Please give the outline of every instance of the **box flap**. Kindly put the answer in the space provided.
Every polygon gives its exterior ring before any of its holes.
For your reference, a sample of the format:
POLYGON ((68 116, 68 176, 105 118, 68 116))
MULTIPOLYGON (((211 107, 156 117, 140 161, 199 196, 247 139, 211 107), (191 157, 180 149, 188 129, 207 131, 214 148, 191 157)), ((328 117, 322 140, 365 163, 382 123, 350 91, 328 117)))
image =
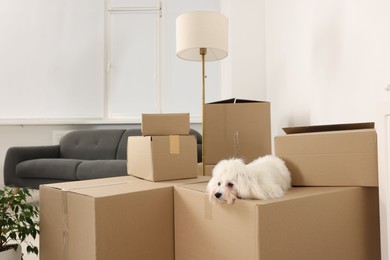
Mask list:
POLYGON ((79 189, 88 186, 96 186, 105 185, 111 183, 118 183, 127 182, 135 180, 139 180, 141 179, 134 176, 118 176, 120 177, 103 178, 87 180, 78 181, 62 182, 57 183, 45 184, 44 184, 39 187, 44 187, 61 190, 66 190, 79 189))
POLYGON ((146 136, 157 135, 188 135, 190 130, 190 119, 189 113, 170 113, 168 114, 142 114, 142 122, 141 127, 142 135, 146 136))
POLYGON ((207 103, 210 104, 227 104, 244 103, 270 103, 266 101, 247 100, 243 99, 232 98, 230 99, 222 100, 214 102, 207 103))
POLYGON ((359 123, 343 124, 321 125, 307 126, 292 127, 288 127, 282 128, 286 134, 294 134, 301 133, 318 132, 337 131, 348 130, 369 129, 373 129, 376 125, 372 122, 367 122, 363 123, 359 123))

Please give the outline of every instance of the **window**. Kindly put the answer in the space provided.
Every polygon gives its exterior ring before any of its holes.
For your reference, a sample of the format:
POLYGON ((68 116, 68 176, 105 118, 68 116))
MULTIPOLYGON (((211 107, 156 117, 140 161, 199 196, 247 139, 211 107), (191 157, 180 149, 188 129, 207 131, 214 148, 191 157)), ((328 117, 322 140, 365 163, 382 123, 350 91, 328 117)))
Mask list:
POLYGON ((124 118, 136 119, 143 113, 153 113, 161 111, 159 99, 160 89, 159 71, 160 41, 161 6, 159 1, 113 1, 112 5, 108 9, 108 17, 107 21, 108 27, 107 52, 108 56, 107 77, 107 117, 116 119, 124 118))
MULTIPOLYGON (((4 36, 0 42, 0 120, 37 120, 41 122, 64 119, 69 122, 74 119, 78 120, 108 121, 116 119, 132 123, 139 123, 141 113, 169 113, 190 112, 192 120, 201 118, 201 63, 185 61, 176 57, 175 48, 175 28, 176 17, 182 13, 198 10, 219 11, 219 0, 58 0, 0 0, 0 33, 4 36)), ((208 62, 206 66, 206 101, 218 100, 219 95, 219 62, 208 62)))
MULTIPOLYGON (((107 20, 108 29, 107 38, 108 67, 107 80, 106 114, 108 118, 129 120, 133 122, 140 122, 140 114, 145 113, 175 113, 190 112, 192 122, 201 120, 201 63, 181 60, 176 55, 176 17, 182 13, 199 10, 219 11, 220 5, 218 0, 195 0, 191 1, 175 0, 126 0, 120 1, 116 0, 111 2, 108 7, 109 18, 107 20)), ((220 70, 218 62, 207 62, 206 67, 206 102, 214 101, 220 99, 220 70)))
POLYGON ((36 119, 81 118, 102 118, 104 114, 104 76, 103 72, 104 62, 104 0, 21 0, 17 1, 9 0, 2 0, 0 4, 0 33, 2 37, 0 44, 0 119, 36 119))

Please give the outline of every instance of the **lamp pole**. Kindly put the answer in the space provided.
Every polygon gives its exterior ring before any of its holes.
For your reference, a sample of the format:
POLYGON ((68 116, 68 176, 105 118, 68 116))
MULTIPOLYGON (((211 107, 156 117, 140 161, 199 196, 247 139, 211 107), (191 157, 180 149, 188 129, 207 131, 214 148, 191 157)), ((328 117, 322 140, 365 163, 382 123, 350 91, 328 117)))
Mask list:
POLYGON ((207 53, 207 48, 200 48, 200 54, 202 57, 202 174, 204 177, 205 173, 205 151, 204 147, 205 139, 205 131, 204 133, 205 126, 204 128, 205 122, 205 77, 205 56, 207 53))

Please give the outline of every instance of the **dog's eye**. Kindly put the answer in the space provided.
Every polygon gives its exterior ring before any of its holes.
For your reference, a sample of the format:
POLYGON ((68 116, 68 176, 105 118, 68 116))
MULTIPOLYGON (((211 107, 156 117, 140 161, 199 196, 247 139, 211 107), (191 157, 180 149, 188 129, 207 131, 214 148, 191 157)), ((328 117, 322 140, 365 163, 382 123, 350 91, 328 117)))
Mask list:
POLYGON ((222 185, 220 184, 222 183, 218 182, 218 186, 222 185))
POLYGON ((230 182, 229 181, 228 186, 229 188, 233 188, 234 186, 234 184, 230 182))

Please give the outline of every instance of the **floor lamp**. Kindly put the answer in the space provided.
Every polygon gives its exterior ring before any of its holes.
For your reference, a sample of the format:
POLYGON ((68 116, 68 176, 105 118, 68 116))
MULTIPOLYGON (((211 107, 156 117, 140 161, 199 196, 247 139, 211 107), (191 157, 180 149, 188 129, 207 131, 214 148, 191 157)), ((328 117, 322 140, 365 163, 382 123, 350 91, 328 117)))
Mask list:
POLYGON ((213 61, 225 58, 228 54, 228 22, 226 17, 219 13, 202 11, 200 12, 193 12, 181 14, 176 20, 176 53, 179 58, 191 61, 202 61, 202 139, 202 174, 205 175, 205 152, 204 145, 206 136, 204 130, 205 128, 204 123, 205 89, 205 61, 213 61))

